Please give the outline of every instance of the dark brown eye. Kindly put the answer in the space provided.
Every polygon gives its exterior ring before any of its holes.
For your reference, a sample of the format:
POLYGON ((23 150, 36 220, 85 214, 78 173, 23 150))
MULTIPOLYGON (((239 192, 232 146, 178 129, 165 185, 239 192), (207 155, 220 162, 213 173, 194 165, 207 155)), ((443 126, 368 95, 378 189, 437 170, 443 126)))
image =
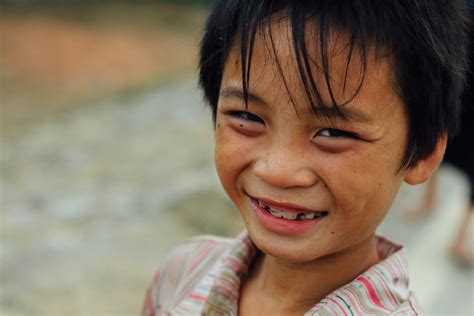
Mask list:
POLYGON ((264 123, 264 121, 259 117, 249 112, 245 111, 233 111, 229 112, 229 114, 230 116, 248 121, 265 124, 264 123))
POLYGON ((325 129, 320 130, 316 136, 331 137, 340 137, 353 138, 357 138, 354 134, 342 130, 327 128, 325 129))

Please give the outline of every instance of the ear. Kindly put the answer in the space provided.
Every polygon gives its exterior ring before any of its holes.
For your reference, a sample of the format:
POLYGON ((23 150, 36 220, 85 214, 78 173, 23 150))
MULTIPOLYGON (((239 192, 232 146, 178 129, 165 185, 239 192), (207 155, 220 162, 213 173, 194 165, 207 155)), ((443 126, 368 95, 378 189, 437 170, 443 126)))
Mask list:
POLYGON ((443 159, 446 148, 447 142, 447 133, 443 133, 443 134, 439 139, 432 153, 420 160, 414 165, 409 168, 405 174, 404 179, 405 182, 412 185, 420 184, 428 180, 430 176, 439 166, 443 159))

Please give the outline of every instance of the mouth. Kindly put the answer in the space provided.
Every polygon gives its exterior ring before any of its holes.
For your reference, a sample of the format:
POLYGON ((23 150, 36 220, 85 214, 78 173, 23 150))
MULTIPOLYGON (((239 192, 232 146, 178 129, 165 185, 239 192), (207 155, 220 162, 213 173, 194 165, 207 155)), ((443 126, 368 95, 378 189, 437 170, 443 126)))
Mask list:
POLYGON ((253 204, 266 212, 276 218, 284 219, 290 221, 308 221, 322 218, 328 215, 328 211, 315 211, 304 208, 290 204, 283 203, 271 202, 267 200, 259 199, 249 196, 253 204))
POLYGON ((252 198, 253 202, 276 218, 282 218, 291 221, 306 221, 321 218, 327 216, 329 212, 323 211, 316 211, 304 210, 300 208, 291 208, 283 206, 268 203, 258 199, 252 198))
POLYGON ((254 198, 248 195, 249 199, 254 211, 255 217, 260 224, 266 229, 278 234, 290 236, 300 236, 312 231, 318 227, 324 218, 329 215, 327 211, 316 211, 288 203, 282 203, 260 198, 254 198))

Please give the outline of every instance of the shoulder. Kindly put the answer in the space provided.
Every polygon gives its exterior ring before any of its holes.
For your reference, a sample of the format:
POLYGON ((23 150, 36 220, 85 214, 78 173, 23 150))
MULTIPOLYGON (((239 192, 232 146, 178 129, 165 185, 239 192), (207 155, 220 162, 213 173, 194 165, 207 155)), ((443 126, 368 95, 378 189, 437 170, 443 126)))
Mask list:
POLYGON ((391 314, 391 316, 409 316, 415 316, 424 315, 424 313, 415 295, 411 292, 407 300, 398 306, 391 314))
POLYGON ((383 237, 377 237, 377 251, 381 261, 371 267, 349 283, 343 286, 327 296, 307 314, 313 316, 342 314, 349 315, 405 315, 423 315, 422 310, 419 305, 415 295, 410 291, 409 286, 408 261, 405 248, 383 237))
POLYGON ((160 278, 160 282, 168 281, 177 284, 184 282, 188 279, 190 273, 202 272, 205 273, 228 248, 232 244, 232 239, 208 235, 194 237, 171 251, 159 269, 160 278))
POLYGON ((156 273, 147 292, 142 312, 142 315, 153 315, 153 310, 160 306, 171 306, 176 302, 182 300, 197 283, 214 265, 218 260, 227 250, 232 245, 233 239, 209 235, 203 235, 194 237, 186 242, 176 247, 168 254, 156 273))

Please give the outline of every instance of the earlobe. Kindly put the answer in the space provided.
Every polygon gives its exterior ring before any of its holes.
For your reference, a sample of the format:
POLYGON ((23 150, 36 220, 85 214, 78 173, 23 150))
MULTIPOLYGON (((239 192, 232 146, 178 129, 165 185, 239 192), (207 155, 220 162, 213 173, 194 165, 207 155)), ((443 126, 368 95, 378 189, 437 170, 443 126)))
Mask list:
POLYGON ((444 133, 439 139, 432 153, 417 162, 416 164, 409 168, 405 174, 404 179, 405 182, 412 185, 420 184, 428 180, 431 175, 439 166, 443 159, 446 148, 447 142, 447 133, 444 133))

